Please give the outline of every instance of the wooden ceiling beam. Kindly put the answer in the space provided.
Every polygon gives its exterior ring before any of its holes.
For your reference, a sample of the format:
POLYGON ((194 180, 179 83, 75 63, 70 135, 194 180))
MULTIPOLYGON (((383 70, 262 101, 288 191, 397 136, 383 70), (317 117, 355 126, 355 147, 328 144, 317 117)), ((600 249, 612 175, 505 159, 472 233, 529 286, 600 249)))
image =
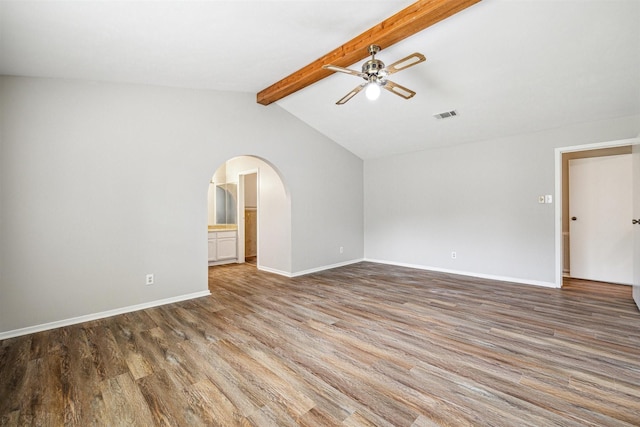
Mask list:
POLYGON ((257 102, 263 105, 268 105, 310 85, 330 75, 333 71, 322 69, 322 65, 331 64, 343 67, 347 67, 368 57, 367 47, 373 43, 384 49, 445 19, 482 0, 419 0, 411 5, 313 62, 261 91, 257 95, 257 102))

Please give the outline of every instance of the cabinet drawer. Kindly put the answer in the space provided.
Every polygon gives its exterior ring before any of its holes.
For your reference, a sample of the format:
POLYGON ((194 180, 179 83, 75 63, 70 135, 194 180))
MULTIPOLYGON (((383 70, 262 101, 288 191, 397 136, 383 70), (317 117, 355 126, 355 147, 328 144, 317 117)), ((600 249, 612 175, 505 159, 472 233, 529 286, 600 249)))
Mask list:
POLYGON ((217 238, 235 238, 236 236, 236 231, 218 231, 217 234, 217 238))

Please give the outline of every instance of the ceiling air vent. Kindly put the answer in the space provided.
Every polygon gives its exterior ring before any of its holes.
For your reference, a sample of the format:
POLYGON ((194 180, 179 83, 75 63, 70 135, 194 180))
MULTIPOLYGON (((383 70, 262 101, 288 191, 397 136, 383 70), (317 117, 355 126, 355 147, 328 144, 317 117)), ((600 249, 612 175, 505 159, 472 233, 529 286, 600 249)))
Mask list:
POLYGON ((443 119, 457 116, 458 114, 455 110, 451 110, 451 111, 444 112, 437 114, 436 114, 432 117, 434 117, 437 119, 443 119))

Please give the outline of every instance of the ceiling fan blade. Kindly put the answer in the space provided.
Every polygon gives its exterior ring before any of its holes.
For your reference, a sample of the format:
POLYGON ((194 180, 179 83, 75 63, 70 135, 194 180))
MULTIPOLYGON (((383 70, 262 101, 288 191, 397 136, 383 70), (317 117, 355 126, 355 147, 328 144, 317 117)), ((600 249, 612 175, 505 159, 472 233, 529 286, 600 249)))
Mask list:
POLYGON ((388 80, 386 80, 386 83, 381 87, 393 93, 406 99, 411 98, 417 93, 405 87, 388 80))
POLYGON ((386 67, 387 74, 392 74, 422 62, 426 60, 425 56, 421 54, 416 52, 386 67))
POLYGON ((333 65, 325 65, 321 68, 336 72, 340 72, 353 75, 360 77, 364 77, 366 76, 364 73, 349 69, 333 65))
POLYGON ((336 105, 343 105, 363 89, 367 84, 367 82, 366 82, 362 84, 353 89, 353 90, 346 95, 337 102, 336 101, 336 105))

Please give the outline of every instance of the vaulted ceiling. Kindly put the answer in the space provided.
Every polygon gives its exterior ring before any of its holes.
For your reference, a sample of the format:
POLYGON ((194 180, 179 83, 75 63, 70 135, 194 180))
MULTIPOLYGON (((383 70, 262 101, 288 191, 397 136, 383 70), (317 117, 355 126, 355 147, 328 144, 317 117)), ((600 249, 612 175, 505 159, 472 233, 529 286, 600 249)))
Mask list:
MULTIPOLYGON (((275 103, 364 159, 555 128, 575 123, 636 114, 640 114, 640 4, 638 0, 555 0, 484 0, 382 51, 376 56, 389 64, 414 52, 422 52, 428 60, 393 76, 394 81, 418 92, 408 101, 385 91, 377 101, 368 101, 362 93, 340 107, 334 103, 361 82, 357 77, 336 73, 275 103), (438 121, 432 115, 455 109, 459 116, 438 121)), ((255 94, 310 63, 414 2, 406 0, 365 1, 361 0, 327 0, 167 2, 21 1, 0 1, 0 74, 77 79, 244 92, 255 94)), ((360 69, 360 61, 349 68, 360 69)))

